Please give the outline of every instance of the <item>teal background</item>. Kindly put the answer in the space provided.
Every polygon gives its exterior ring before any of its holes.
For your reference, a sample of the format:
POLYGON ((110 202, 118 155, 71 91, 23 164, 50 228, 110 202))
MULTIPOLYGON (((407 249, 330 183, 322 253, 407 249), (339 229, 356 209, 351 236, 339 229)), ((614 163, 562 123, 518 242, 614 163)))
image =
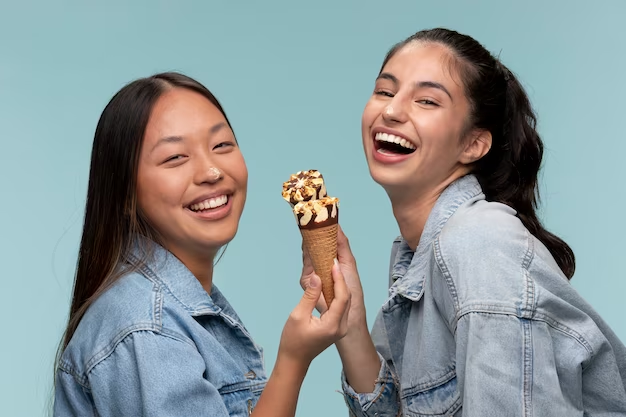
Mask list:
MULTIPOLYGON (((626 291, 623 238, 626 233, 624 185, 626 62, 624 51, 626 2, 524 1, 429 2, 425 1, 329 1, 301 2, 273 1, 101 1, 0 2, 0 184, 1 196, 0 243, 2 341, 0 349, 0 414, 4 416, 42 416, 51 399, 52 359, 66 321, 86 192, 91 144, 98 117, 111 96, 129 80, 159 71, 180 70, 206 84, 221 100, 235 128, 250 170, 249 196, 239 232, 216 270, 216 282, 229 298, 256 339, 265 348, 268 371, 273 366, 283 323, 300 298, 300 236, 287 204, 280 197, 280 186, 292 171, 316 167, 325 174, 330 193, 342 199, 341 220, 357 258, 366 295, 370 325, 386 294, 388 251, 397 230, 385 193, 369 178, 361 147, 360 115, 384 55, 392 44, 420 29, 443 25, 471 35, 497 54, 525 83, 539 116, 539 127, 547 148, 541 183, 543 197, 542 216, 550 230, 564 238, 575 250, 579 267, 572 283, 626 342, 623 298, 626 291), (374 212, 381 217, 375 224, 366 220, 374 212)), ((339 385, 340 361, 333 347, 315 359, 302 389, 297 416, 346 415, 339 385)))

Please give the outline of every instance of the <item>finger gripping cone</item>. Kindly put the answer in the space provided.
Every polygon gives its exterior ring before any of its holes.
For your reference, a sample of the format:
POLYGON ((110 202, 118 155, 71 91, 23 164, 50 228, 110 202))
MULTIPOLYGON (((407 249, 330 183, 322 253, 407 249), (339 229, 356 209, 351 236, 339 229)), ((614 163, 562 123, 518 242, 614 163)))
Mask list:
POLYGON ((320 277, 322 285, 322 292, 328 307, 334 298, 334 288, 332 274, 331 270, 335 259, 337 256, 337 244, 338 224, 333 224, 328 226, 311 229, 300 228, 304 244, 310 256, 313 268, 316 274, 320 277))

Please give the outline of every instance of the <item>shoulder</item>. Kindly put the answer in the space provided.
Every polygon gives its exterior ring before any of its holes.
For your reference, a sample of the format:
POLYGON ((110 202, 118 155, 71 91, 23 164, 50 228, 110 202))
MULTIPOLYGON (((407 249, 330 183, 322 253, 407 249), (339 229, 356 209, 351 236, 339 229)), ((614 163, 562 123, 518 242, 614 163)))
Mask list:
POLYGON ((159 285, 136 271, 123 276, 95 300, 85 313, 80 322, 71 340, 61 357, 60 366, 64 371, 71 374, 80 379, 85 377, 95 365, 113 353, 118 345, 135 332, 148 331, 157 334, 163 333, 163 290, 159 285))
POLYGON ((515 210, 503 204, 481 200, 461 207, 457 211, 447 222, 435 243, 435 254, 440 270, 456 295, 458 307, 473 305, 483 305, 494 311, 510 310, 509 313, 519 313, 518 309, 527 294, 529 284, 527 271, 533 256, 533 241, 531 235, 516 215, 515 210))
POLYGON ((482 242, 491 243, 497 243, 509 240, 512 235, 526 235, 526 229, 520 220, 516 215, 516 211, 510 207, 501 203, 479 200, 466 205, 461 206, 449 219, 444 226, 441 233, 441 240, 448 245, 453 245, 460 238, 472 243, 479 244, 482 242))
POLYGON ((159 294, 162 290, 159 286, 138 272, 133 272, 123 276, 95 300, 86 312, 78 328, 86 333, 111 335, 109 333, 116 333, 125 328, 141 326, 152 326, 157 316, 159 294))
POLYGON ((453 258, 450 260, 456 263, 463 262, 476 262, 478 257, 483 258, 498 258, 504 255, 508 257, 521 257, 527 251, 530 243, 530 234, 516 215, 516 211, 502 203, 489 202, 482 200, 460 208, 450 218, 444 226, 437 240, 440 249, 453 258))

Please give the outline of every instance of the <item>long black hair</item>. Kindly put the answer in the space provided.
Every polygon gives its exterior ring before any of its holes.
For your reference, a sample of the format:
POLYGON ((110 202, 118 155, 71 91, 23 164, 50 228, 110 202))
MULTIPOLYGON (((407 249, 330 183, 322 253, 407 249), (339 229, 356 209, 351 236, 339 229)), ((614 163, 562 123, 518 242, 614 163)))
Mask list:
POLYGON ((453 62, 463 82, 466 95, 470 103, 470 114, 468 122, 468 129, 478 128, 488 130, 492 136, 492 146, 489 152, 474 165, 473 170, 488 200, 504 203, 515 209, 524 226, 547 247, 565 275, 571 280, 575 270, 575 257, 571 248, 562 240, 545 229, 538 218, 536 210, 539 199, 538 177, 543 155, 543 143, 536 129, 536 117, 527 94, 515 75, 475 39, 448 29, 437 28, 418 32, 392 47, 385 58, 381 70, 398 51, 408 44, 416 42, 441 44, 452 52, 453 62))

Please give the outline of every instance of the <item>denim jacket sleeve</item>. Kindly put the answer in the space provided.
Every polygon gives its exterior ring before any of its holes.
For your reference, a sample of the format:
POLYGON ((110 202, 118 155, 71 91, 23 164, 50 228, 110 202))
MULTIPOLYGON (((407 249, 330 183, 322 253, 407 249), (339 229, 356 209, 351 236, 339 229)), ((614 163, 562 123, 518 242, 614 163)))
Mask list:
MULTIPOLYGON (((373 393, 356 393, 353 388, 349 385, 343 372, 341 375, 343 394, 347 405, 350 411, 350 416, 361 417, 374 416, 381 417, 390 416, 395 417, 399 415, 401 408, 398 395, 399 385, 393 370, 380 353, 378 353, 381 364, 381 368, 377 379, 373 393)), ((394 242, 390 256, 389 271, 389 287, 394 283, 391 277, 391 272, 398 249, 399 237, 394 242)), ((375 323, 374 330, 377 327, 375 323)))
POLYGON ((582 386, 569 384, 566 379, 582 381, 582 366, 571 375, 564 375, 557 362, 583 356, 578 348, 567 343, 566 335, 560 340, 550 337, 551 330, 546 322, 520 318, 511 315, 473 312, 465 315, 459 320, 457 328, 457 375, 463 399, 463 416, 471 417, 497 414, 515 417, 538 416, 577 415, 583 407, 582 386))
MULTIPOLYGON (((146 416, 198 416, 203 415, 219 417, 229 415, 218 390, 203 377, 204 361, 189 341, 183 339, 147 331, 136 331, 125 337, 108 357, 93 367, 88 376, 89 389, 81 390, 94 399, 98 415, 103 417, 146 416)), ((85 396, 78 393, 73 388, 67 372, 58 377, 57 398, 55 415, 72 416, 83 416, 81 410, 88 409, 85 396)))
POLYGON ((370 393, 356 393, 353 388, 349 385, 343 372, 342 373, 342 387, 346 403, 350 410, 351 416, 360 417, 367 417, 371 416, 384 417, 395 417, 400 415, 400 404, 398 398, 398 384, 396 379, 394 378, 392 370, 380 354, 381 368, 378 376, 376 380, 374 391, 370 393))
MULTIPOLYGON (((593 321, 578 307, 561 297, 568 291, 566 278, 561 274, 546 248, 531 235, 514 216, 505 216, 508 209, 495 206, 478 219, 462 218, 452 225, 458 226, 434 244, 441 276, 436 279, 445 282, 449 291, 446 297, 440 297, 440 305, 455 334, 455 353, 458 388, 462 398, 463 416, 505 415, 515 417, 536 416, 615 415, 610 413, 591 413, 592 403, 584 394, 586 380, 593 381, 592 352, 605 350, 604 338, 593 321), (553 285, 552 291, 544 289, 548 285, 553 285)), ((605 381, 611 380, 613 366, 605 370, 605 381)), ((602 387, 604 398, 608 398, 612 387, 602 387)))

